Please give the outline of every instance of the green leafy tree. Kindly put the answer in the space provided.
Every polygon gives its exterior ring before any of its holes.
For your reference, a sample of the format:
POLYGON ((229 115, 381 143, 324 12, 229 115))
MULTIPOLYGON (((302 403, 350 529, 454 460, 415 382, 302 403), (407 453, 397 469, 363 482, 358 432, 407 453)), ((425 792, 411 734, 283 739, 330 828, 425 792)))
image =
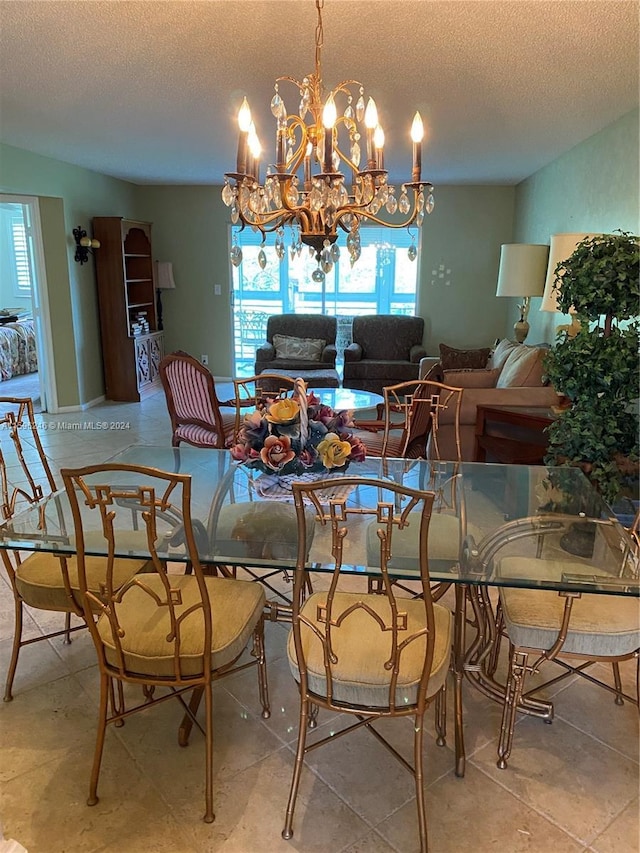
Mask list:
POLYGON ((626 232, 618 231, 612 234, 584 239, 568 259, 558 264, 555 271, 559 306, 565 313, 574 312, 581 324, 580 331, 572 338, 565 332, 559 332, 559 340, 546 358, 546 372, 556 390, 571 400, 571 406, 562 412, 549 428, 549 446, 545 462, 550 465, 579 465, 608 502, 612 503, 623 490, 634 494, 637 487, 638 457, 638 428, 637 405, 640 377, 638 352, 639 346, 640 255, 638 237, 626 232))

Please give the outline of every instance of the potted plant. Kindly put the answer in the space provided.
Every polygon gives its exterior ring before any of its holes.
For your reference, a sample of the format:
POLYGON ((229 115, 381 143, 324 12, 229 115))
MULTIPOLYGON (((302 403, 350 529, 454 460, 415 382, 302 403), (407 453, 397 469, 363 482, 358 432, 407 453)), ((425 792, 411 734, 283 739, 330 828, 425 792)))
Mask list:
POLYGON ((622 494, 637 499, 638 477, 638 427, 637 404, 640 377, 638 325, 640 260, 638 237, 626 232, 618 231, 613 234, 598 235, 582 241, 570 257, 556 265, 554 287, 558 292, 558 307, 566 313, 574 312, 581 325, 579 332, 572 337, 565 331, 559 331, 557 344, 550 351, 545 361, 546 373, 558 393, 566 396, 570 402, 548 429, 549 443, 545 464, 580 466, 607 502, 612 505, 622 494))

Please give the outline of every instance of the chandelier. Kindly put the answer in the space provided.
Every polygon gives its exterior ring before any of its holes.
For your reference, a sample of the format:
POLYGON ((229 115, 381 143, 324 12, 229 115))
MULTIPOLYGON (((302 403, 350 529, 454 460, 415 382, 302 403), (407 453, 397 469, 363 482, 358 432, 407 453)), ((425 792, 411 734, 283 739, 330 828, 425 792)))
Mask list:
MULTIPOLYGON (((388 173, 384 166, 384 136, 373 97, 365 103, 363 86, 357 80, 345 80, 325 94, 322 77, 321 54, 323 43, 322 10, 325 0, 315 0, 317 19, 315 38, 315 71, 301 81, 289 76, 277 77, 270 109, 276 120, 275 163, 268 166, 264 183, 260 183, 260 156, 262 151, 246 96, 238 113, 239 130, 236 171, 226 174, 221 198, 230 209, 232 223, 262 233, 263 247, 268 233, 276 232, 275 251, 281 261, 285 256, 285 226, 291 229, 290 249, 292 258, 307 244, 319 263, 312 277, 321 281, 339 257, 338 228, 347 234, 346 245, 353 265, 361 253, 359 228, 363 220, 390 228, 421 227, 425 214, 434 210, 433 185, 421 178, 423 124, 419 112, 415 114, 411 128, 413 155, 411 180, 401 184, 400 192, 388 182, 388 173), (297 114, 289 114, 278 86, 282 81, 297 87, 300 100, 297 114), (348 185, 341 168, 348 172, 350 180, 348 185)), ((230 254, 231 262, 237 267, 243 258, 236 234, 230 254)), ((262 268, 267 264, 262 247, 257 260, 262 268)), ((412 260, 416 258, 415 237, 408 254, 412 260)))

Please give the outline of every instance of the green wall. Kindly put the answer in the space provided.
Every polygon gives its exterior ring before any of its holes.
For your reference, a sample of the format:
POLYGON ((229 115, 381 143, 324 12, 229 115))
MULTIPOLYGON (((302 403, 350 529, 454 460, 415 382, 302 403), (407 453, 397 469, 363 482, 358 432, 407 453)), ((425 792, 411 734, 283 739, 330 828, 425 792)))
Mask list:
POLYGON ((166 352, 182 348, 198 358, 204 353, 208 354, 210 371, 216 376, 230 376, 232 372, 232 347, 230 297, 230 270, 227 221, 228 211, 220 199, 220 186, 146 186, 138 188, 138 197, 142 218, 153 222, 152 239, 156 260, 172 261, 176 289, 162 293, 166 352), (214 296, 214 285, 221 285, 221 296, 214 296))
POLYGON ((104 394, 97 296, 93 259, 83 265, 74 262, 75 244, 72 229, 81 224, 90 234, 93 215, 115 215, 136 218, 136 187, 132 184, 10 146, 0 145, 0 192, 40 197, 40 212, 43 230, 47 284, 52 323, 55 378, 59 407, 73 407, 90 402, 104 394))
MULTIPOLYGON (((198 356, 206 352, 215 375, 231 375, 230 268, 228 256, 229 210, 221 203, 219 186, 138 186, 8 146, 0 146, 0 192, 39 196, 45 243, 46 267, 54 335, 54 354, 59 406, 86 404, 104 394, 97 303, 93 261, 81 266, 73 261, 75 246, 71 231, 78 224, 90 230, 91 217, 102 214, 152 221, 155 259, 173 261, 176 290, 163 293, 166 351, 182 348, 198 356), (220 285, 221 296, 215 296, 214 285, 220 285)), ((517 300, 494 298, 501 242, 548 242, 552 233, 624 230, 638 231, 638 113, 637 109, 569 151, 515 187, 497 186, 436 186, 436 207, 423 226, 418 309, 426 323, 425 343, 430 354, 437 354, 439 342, 460 347, 489 345, 496 337, 511 336, 517 300)), ((538 311, 540 300, 534 298, 529 319, 532 326, 528 341, 552 341, 557 317, 538 311)))
MULTIPOLYGON (((552 233, 610 233, 618 228, 638 235, 640 229, 639 190, 639 111, 634 110, 570 150, 519 184, 516 190, 514 237, 516 242, 548 244, 552 233)), ((560 321, 559 315, 539 310, 541 298, 532 298, 529 320, 531 328, 528 341, 553 341, 556 327, 560 321)), ((515 306, 512 311, 515 320, 515 306)))
POLYGON ((425 344, 429 353, 437 355, 440 342, 459 348, 489 346, 503 333, 510 300, 495 298, 501 243, 512 242, 515 191, 513 187, 489 186, 444 186, 435 189, 436 206, 432 214, 426 217, 423 227, 418 311, 426 324, 425 344))
MULTIPOLYGON (((478 187, 443 187, 437 189, 435 211, 424 220, 419 281, 418 313, 425 318, 425 344, 430 352, 437 353, 439 342, 461 347, 487 345, 502 333, 509 300, 500 300, 496 311, 495 292, 500 243, 510 241, 513 217, 514 189, 510 187, 478 187), (440 264, 444 267, 445 278, 438 278, 440 264)), ((140 217, 153 222, 154 251, 158 260, 171 260, 177 290, 163 293, 165 341, 167 352, 181 347, 196 356, 207 353, 211 370, 215 375, 228 376, 233 372, 230 302, 231 270, 228 254, 230 218, 228 208, 221 202, 219 186, 185 187, 138 187, 140 217), (221 296, 214 295, 215 284, 221 285, 221 296)))

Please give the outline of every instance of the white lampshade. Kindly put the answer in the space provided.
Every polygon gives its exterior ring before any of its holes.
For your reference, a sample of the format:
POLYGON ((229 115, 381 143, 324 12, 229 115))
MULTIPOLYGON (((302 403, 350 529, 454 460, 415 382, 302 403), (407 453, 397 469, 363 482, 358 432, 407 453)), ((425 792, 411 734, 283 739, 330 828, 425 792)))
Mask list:
POLYGON ((597 235, 586 233, 563 233, 551 235, 549 258, 543 297, 540 310, 552 312, 560 310, 557 303, 558 291, 553 287, 555 280, 555 270, 559 262, 566 260, 571 256, 580 242, 586 238, 590 238, 597 235))
POLYGON ((502 244, 501 249, 500 262, 496 295, 509 297, 542 296, 543 292, 549 250, 549 246, 542 244, 517 244, 502 244))
POLYGON ((159 289, 175 289, 176 287, 173 275, 172 262, 163 262, 155 261, 156 271, 156 277, 155 286, 159 289))

